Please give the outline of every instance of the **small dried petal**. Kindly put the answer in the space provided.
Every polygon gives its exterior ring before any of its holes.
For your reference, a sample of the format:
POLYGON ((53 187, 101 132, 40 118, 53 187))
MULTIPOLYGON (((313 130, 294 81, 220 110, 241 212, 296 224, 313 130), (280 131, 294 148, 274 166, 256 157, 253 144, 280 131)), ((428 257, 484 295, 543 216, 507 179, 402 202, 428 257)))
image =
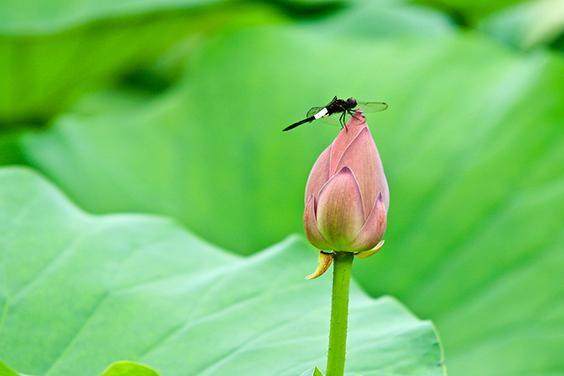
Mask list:
POLYGON ((318 265, 316 269, 313 273, 306 276, 305 278, 310 280, 318 277, 324 274, 328 269, 332 263, 333 259, 333 255, 322 252, 319 253, 318 261, 318 265))
POLYGON ((355 255, 355 257, 362 259, 368 258, 369 257, 380 251, 384 244, 384 240, 381 240, 373 249, 366 251, 361 252, 355 255))

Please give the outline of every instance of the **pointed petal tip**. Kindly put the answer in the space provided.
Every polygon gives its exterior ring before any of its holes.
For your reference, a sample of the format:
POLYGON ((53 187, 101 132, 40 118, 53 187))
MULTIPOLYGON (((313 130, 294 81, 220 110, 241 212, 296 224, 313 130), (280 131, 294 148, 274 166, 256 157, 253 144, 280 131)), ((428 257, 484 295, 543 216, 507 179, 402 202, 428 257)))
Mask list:
POLYGON ((365 123, 366 119, 366 118, 363 111, 361 109, 357 109, 354 114, 354 118, 355 118, 360 121, 365 123))
POLYGON ((362 111, 363 110, 357 109, 351 117, 347 124, 347 126, 360 127, 365 128, 363 127, 367 127, 366 121, 366 117, 362 111))
POLYGON ((344 173, 342 174, 349 173, 354 175, 351 169, 347 166, 343 166, 338 172, 339 174, 344 173))
POLYGON ((383 240, 382 240, 372 249, 367 251, 361 252, 360 252, 354 256, 360 259, 364 259, 369 257, 375 254, 381 250, 383 246, 385 241, 383 240))
POLYGON ((306 276, 305 279, 310 280, 318 278, 326 272, 332 263, 333 259, 333 255, 322 252, 319 252, 318 263, 316 270, 312 273, 306 276))

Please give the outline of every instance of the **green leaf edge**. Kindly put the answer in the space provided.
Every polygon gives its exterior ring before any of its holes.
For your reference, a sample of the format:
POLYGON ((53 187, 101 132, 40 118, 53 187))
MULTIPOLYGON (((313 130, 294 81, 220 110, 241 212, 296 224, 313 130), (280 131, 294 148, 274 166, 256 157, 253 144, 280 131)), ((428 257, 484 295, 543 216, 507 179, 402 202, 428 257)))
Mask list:
POLYGON ((313 373, 313 375, 311 376, 324 376, 321 370, 317 367, 315 367, 313 373))
POLYGON ((1 360, 0 362, 0 376, 22 376, 24 375, 19 374, 9 367, 4 363, 1 360))
POLYGON ((146 365, 130 361, 118 361, 111 364, 102 372, 101 376, 159 376, 158 372, 152 368, 146 365))

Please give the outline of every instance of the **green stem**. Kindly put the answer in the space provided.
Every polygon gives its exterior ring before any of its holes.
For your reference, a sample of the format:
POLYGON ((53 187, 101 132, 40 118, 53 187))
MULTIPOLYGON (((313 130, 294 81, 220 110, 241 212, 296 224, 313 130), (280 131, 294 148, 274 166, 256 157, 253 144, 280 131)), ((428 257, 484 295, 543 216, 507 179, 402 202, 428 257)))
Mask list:
POLYGON ((326 376, 343 376, 345 367, 346 346, 348 314, 349 290, 352 265, 354 257, 352 253, 336 253, 334 256, 334 264, 332 294, 331 317, 329 341, 329 346, 327 362, 326 376))

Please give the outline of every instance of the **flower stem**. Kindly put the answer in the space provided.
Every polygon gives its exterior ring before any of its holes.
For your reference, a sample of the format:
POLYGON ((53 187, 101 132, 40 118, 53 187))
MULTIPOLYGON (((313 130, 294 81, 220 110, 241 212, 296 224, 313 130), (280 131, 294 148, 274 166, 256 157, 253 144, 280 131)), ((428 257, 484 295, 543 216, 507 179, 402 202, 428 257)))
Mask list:
POLYGON ((346 346, 348 313, 349 291, 351 271, 354 257, 352 253, 336 253, 334 256, 334 267, 333 274, 332 295, 331 316, 329 342, 329 346, 327 362, 326 376, 343 376, 345 367, 346 346))

